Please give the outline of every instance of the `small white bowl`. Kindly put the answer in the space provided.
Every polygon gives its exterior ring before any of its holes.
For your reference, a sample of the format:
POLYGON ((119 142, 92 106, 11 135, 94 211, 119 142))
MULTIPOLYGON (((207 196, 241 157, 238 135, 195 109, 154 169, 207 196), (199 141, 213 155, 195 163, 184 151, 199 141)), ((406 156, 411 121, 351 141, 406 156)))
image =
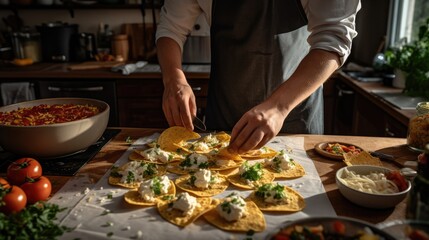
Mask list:
POLYGON ((369 193, 357 190, 347 186, 340 180, 343 176, 344 170, 346 169, 360 175, 367 175, 373 172, 378 172, 387 173, 391 171, 390 169, 384 167, 368 165, 357 165, 355 166, 350 166, 344 167, 340 169, 336 172, 336 183, 341 194, 350 201, 358 205, 369 208, 383 209, 388 208, 394 207, 405 199, 407 195, 411 188, 411 183, 407 179, 408 185, 406 190, 397 193, 387 194, 379 194, 369 193))

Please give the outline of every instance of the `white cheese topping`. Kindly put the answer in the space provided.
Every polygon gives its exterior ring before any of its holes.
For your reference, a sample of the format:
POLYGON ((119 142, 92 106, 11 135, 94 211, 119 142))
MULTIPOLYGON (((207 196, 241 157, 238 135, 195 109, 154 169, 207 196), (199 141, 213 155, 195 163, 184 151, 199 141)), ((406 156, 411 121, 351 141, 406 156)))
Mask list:
POLYGON ((193 150, 196 151, 206 152, 210 151, 210 148, 207 143, 200 141, 193 143, 193 150))
POLYGON ((205 189, 209 187, 211 181, 211 177, 212 175, 210 170, 204 169, 200 169, 194 174, 195 178, 194 185, 198 188, 200 188, 205 189))
POLYGON ((290 156, 282 151, 277 155, 272 160, 268 159, 265 160, 268 165, 272 167, 271 168, 279 172, 287 170, 292 168, 296 166, 295 165, 292 158, 288 157, 290 156))
POLYGON ((198 202, 197 202, 196 198, 190 195, 186 192, 184 192, 178 194, 176 199, 173 203, 173 208, 182 211, 184 216, 188 215, 192 215, 193 212, 197 206, 199 206, 198 202))
POLYGON ((154 162, 158 160, 162 162, 162 163, 166 163, 170 161, 172 159, 172 155, 168 152, 156 147, 152 148, 150 148, 145 150, 139 153, 143 156, 143 157, 150 161, 154 162))
POLYGON ((202 168, 207 168, 208 162, 208 157, 202 154, 194 153, 192 153, 185 159, 185 163, 181 165, 183 167, 187 169, 194 170, 202 168))
POLYGON ((242 197, 237 194, 237 193, 234 192, 226 197, 216 208, 217 212, 225 219, 230 222, 239 220, 241 218, 247 215, 246 210, 246 203, 242 197))
POLYGON ((119 170, 118 173, 122 175, 120 182, 122 183, 126 183, 139 182, 143 181, 146 176, 145 172, 148 168, 148 164, 143 163, 140 161, 131 161, 126 164, 124 169, 119 170))
POLYGON ((164 194, 168 193, 168 190, 170 186, 170 182, 168 177, 166 176, 163 176, 159 177, 155 177, 151 179, 144 181, 140 184, 139 191, 140 195, 145 201, 152 202, 155 200, 155 197, 164 194))

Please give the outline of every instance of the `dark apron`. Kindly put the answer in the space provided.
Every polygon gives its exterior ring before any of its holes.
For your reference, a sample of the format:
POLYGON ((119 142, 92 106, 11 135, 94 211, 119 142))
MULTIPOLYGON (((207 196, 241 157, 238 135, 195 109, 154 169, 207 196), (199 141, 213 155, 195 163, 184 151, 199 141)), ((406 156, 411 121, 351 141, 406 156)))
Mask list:
MULTIPOLYGON (((277 35, 295 30, 307 24, 307 20, 299 0, 213 0, 211 31, 211 74, 206 115, 206 124, 209 130, 223 130, 230 131, 243 114, 266 99, 283 81, 282 56, 277 35)), ((312 133, 319 134, 323 133, 323 108, 320 108, 321 96, 321 89, 294 109, 289 115, 283 125, 281 132, 296 133, 312 133)))

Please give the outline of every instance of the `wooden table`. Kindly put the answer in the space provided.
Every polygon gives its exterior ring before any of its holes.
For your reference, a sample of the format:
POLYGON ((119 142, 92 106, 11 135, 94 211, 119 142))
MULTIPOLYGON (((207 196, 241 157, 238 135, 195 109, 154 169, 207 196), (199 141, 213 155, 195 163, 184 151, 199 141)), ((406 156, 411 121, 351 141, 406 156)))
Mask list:
MULTIPOLYGON (((406 161, 416 161, 418 153, 410 151, 406 145, 406 139, 400 138, 367 137, 353 136, 313 135, 287 135, 294 136, 304 137, 304 147, 309 157, 313 160, 329 198, 337 214, 341 216, 351 217, 374 223, 376 223, 404 218, 405 214, 406 201, 405 200, 394 208, 382 210, 377 210, 360 207, 350 202, 342 196, 337 187, 335 181, 335 174, 338 169, 346 165, 341 161, 329 159, 318 154, 314 151, 314 147, 317 143, 327 141, 340 141, 354 144, 361 147, 367 151, 378 151, 396 156, 397 163, 383 161, 384 166, 394 169, 398 169, 406 161)), ((156 132, 161 132, 161 129, 121 128, 121 132, 106 145, 101 150, 93 159, 80 170, 80 172, 89 174, 91 180, 95 183, 108 171, 114 162, 121 157, 124 152, 129 146, 125 141, 129 137, 135 140, 142 137, 150 135, 156 132)), ((53 193, 57 192, 71 177, 53 176, 49 176, 53 184, 53 193)))

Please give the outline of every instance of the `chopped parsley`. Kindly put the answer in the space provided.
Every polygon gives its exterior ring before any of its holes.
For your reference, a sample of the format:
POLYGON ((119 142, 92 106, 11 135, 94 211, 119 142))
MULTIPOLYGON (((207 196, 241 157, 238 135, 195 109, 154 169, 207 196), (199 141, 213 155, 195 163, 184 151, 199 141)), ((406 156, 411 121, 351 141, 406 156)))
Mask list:
POLYGON ((161 195, 161 190, 163 186, 163 185, 160 180, 159 177, 155 177, 153 180, 153 184, 152 184, 151 188, 155 194, 156 195, 161 195))
POLYGON ((131 183, 135 181, 135 176, 133 172, 132 171, 128 171, 128 174, 126 180, 127 183, 131 183))
POLYGON ((275 184, 267 183, 269 184, 265 184, 259 187, 255 193, 255 195, 259 197, 264 199, 272 196, 272 194, 274 194, 273 198, 277 200, 280 200, 285 198, 286 196, 283 186, 277 183, 275 184))
POLYGON ((152 163, 143 163, 143 161, 141 167, 146 166, 146 168, 143 173, 143 177, 150 177, 157 174, 158 173, 156 164, 152 163))
POLYGON ((257 163, 252 166, 249 165, 247 161, 244 164, 244 168, 245 170, 241 175, 242 178, 252 181, 256 181, 262 178, 263 170, 262 172, 262 167, 261 163, 257 163))
POLYGON ((122 176, 119 172, 120 168, 119 170, 119 167, 115 166, 112 166, 110 176, 115 177, 122 177, 122 176))

